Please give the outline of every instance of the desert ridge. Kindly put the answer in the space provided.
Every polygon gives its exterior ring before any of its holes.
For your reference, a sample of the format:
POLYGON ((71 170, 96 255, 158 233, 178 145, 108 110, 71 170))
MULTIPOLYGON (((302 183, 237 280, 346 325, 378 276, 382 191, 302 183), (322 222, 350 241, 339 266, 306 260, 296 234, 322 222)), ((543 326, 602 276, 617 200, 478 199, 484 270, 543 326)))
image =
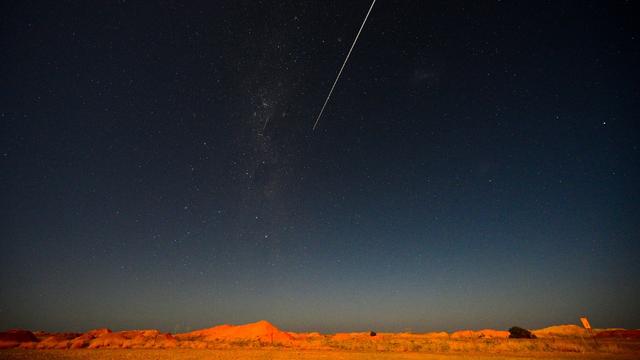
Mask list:
POLYGON ((189 341, 202 341, 206 342, 245 339, 253 340, 268 344, 277 343, 288 343, 296 339, 295 333, 290 333, 282 331, 267 321, 262 320, 257 322, 248 324, 233 326, 235 325, 221 325, 213 327, 175 335, 177 339, 189 341))
MULTIPOLYGON (((61 333, 33 332, 25 330, 11 330, 0 333, 0 349, 104 349, 172 349, 176 348, 197 349, 266 348, 270 347, 308 349, 337 350, 386 351, 462 352, 472 349, 498 353, 516 351, 523 341, 528 341, 527 348, 536 351, 560 351, 579 352, 592 351, 595 346, 585 340, 592 336, 584 329, 575 325, 559 325, 531 331, 538 339, 510 339, 510 331, 488 329, 478 330, 463 330, 450 333, 445 332, 417 333, 385 333, 365 332, 322 334, 316 332, 300 333, 283 331, 267 321, 263 320, 254 323, 239 325, 221 325, 189 332, 176 334, 164 333, 157 330, 128 330, 115 332, 105 328, 92 330, 84 333, 61 333)), ((639 350, 640 330, 608 329, 595 329, 595 337, 606 343, 607 339, 616 339, 615 346, 607 345, 608 350, 626 352, 639 350)))
POLYGON ((221 325, 185 333, 177 334, 163 333, 157 330, 130 330, 114 332, 107 328, 91 330, 85 333, 60 333, 32 332, 25 330, 11 330, 0 333, 0 349, 12 348, 37 349, 73 349, 86 348, 90 349, 105 348, 174 348, 178 347, 195 348, 210 348, 212 344, 219 345, 227 343, 231 345, 243 343, 254 343, 262 345, 278 344, 282 345, 286 344, 290 345, 297 338, 304 336, 283 331, 266 321, 262 320, 255 323, 240 325, 221 325))

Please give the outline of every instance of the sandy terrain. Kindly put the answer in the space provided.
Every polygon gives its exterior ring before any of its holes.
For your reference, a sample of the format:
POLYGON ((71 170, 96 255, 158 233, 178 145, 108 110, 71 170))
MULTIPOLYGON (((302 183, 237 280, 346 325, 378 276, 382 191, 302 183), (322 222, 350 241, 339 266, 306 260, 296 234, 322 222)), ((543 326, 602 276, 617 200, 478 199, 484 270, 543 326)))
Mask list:
POLYGON ((630 359, 640 358, 640 330, 600 329, 595 332, 595 338, 578 326, 572 325, 555 326, 532 331, 538 338, 530 339, 511 339, 508 331, 491 329, 424 333, 372 333, 368 332, 328 334, 287 332, 279 329, 267 321, 260 321, 255 323, 242 325, 222 325, 181 334, 163 333, 157 330, 140 330, 112 331, 108 329, 97 329, 81 333, 51 333, 39 331, 11 330, 0 333, 0 359, 175 359, 424 359, 460 359, 465 358, 488 359, 538 359, 542 358, 555 359, 591 358, 630 359))
POLYGON ((499 360, 516 359, 520 360, 541 359, 630 359, 638 359, 637 354, 554 354, 518 355, 458 354, 391 353, 367 352, 332 351, 296 350, 284 349, 276 350, 272 349, 256 350, 249 349, 221 350, 176 349, 166 350, 144 349, 102 349, 93 351, 84 349, 76 350, 42 350, 38 351, 17 349, 10 350, 0 350, 0 358, 14 360, 49 360, 68 359, 72 360, 89 359, 105 360, 109 359, 167 359, 190 360, 202 359, 207 360, 226 360, 237 359, 260 360, 264 359, 279 360, 299 359, 306 360, 327 360, 331 359, 348 360, 394 360, 399 359, 414 360, 459 360, 464 359, 499 360))

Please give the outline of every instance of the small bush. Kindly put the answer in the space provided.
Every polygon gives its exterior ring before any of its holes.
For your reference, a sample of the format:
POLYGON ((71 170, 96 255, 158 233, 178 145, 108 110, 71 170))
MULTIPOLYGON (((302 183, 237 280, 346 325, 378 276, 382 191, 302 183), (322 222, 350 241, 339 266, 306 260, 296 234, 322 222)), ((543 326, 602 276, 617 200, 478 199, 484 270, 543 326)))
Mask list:
POLYGON ((508 338, 523 339, 536 339, 537 337, 528 330, 515 326, 509 329, 510 334, 508 338))

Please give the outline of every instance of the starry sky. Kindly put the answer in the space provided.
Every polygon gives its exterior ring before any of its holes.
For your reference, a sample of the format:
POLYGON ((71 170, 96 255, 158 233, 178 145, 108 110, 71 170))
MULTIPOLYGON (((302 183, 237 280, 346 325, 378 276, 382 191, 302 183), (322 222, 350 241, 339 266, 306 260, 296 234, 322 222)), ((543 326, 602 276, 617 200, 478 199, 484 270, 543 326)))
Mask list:
POLYGON ((0 16, 0 304, 0 328, 82 331, 98 327, 117 329, 150 328, 179 332, 226 323, 243 323, 265 319, 290 331, 421 331, 520 326, 532 328, 577 321, 586 314, 595 327, 640 327, 640 196, 640 28, 632 20, 639 12, 638 3, 619 1, 377 1, 316 131, 311 128, 371 2, 367 1, 220 1, 103 1, 94 2, 2 1, 0 16))

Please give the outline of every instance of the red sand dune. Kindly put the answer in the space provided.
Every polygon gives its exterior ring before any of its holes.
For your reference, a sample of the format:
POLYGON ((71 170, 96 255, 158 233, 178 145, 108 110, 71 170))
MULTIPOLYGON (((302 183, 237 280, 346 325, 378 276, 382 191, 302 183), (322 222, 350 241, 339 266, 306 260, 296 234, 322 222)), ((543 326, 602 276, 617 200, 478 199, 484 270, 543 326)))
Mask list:
POLYGON ((222 325, 214 327, 176 335, 177 339, 210 341, 223 340, 255 340, 267 343, 275 343, 273 342, 284 343, 294 340, 294 336, 287 332, 282 331, 267 321, 262 320, 255 323, 235 326, 231 325, 222 325))

